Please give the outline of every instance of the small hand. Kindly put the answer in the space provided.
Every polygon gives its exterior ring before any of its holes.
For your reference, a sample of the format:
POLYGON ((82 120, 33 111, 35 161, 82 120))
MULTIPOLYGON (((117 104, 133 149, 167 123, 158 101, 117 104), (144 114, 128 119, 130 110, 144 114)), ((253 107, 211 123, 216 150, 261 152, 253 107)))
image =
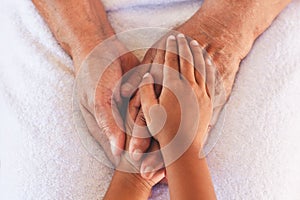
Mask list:
MULTIPOLYGON (((188 143, 200 147, 203 141, 204 135, 207 131, 212 112, 212 103, 209 92, 206 85, 207 76, 205 72, 206 69, 213 71, 215 70, 206 62, 208 60, 203 57, 202 49, 196 41, 192 41, 189 46, 188 42, 182 34, 177 36, 177 42, 174 36, 170 36, 167 41, 165 60, 163 70, 163 89, 158 99, 153 86, 154 81, 152 76, 148 72, 144 77, 141 84, 140 91, 142 108, 149 130, 155 139, 157 139, 162 149, 163 148, 173 142, 175 137, 180 134, 184 134, 180 138, 181 142, 175 144, 184 144, 188 143), (166 121, 162 126, 161 121, 166 121)), ((166 155, 172 155, 171 151, 165 152, 162 150, 164 160, 166 155)), ((173 146, 173 152, 179 146, 173 146)), ((208 75, 209 76, 214 76, 214 72, 208 75)))
MULTIPOLYGON (((161 88, 163 69, 161 66, 164 62, 165 56, 165 50, 166 40, 168 35, 172 34, 176 35, 180 33, 175 30, 167 34, 163 37, 155 44, 147 52, 142 62, 146 67, 135 69, 134 73, 130 76, 128 80, 123 84, 121 88, 121 92, 123 96, 128 97, 132 94, 135 89, 140 83, 143 76, 146 72, 150 72, 155 82, 155 92, 157 96, 161 93, 161 88)), ((207 62, 207 66, 213 66, 202 72, 202 74, 207 74, 207 80, 206 78, 207 87, 210 93, 214 108, 213 107, 214 112, 210 123, 210 127, 214 126, 217 121, 219 114, 222 109, 224 104, 226 101, 226 95, 224 86, 221 78, 222 74, 219 74, 216 69, 211 58, 208 54, 203 52, 204 56, 205 62, 207 62)), ((146 140, 144 139, 136 139, 135 135, 139 135, 139 133, 136 134, 134 130, 130 150, 132 153, 134 149, 138 148, 142 150, 147 148, 147 145, 141 145, 143 144, 147 144, 150 142, 134 142, 140 140, 146 140), (137 148, 135 143, 141 144, 137 148)), ((146 123, 139 119, 143 119, 142 111, 140 111, 137 118, 136 124, 144 124, 146 123)), ((198 37, 197 40, 199 39, 202 45, 205 44, 207 45, 203 45, 208 48, 203 51, 210 50, 210 49, 205 40, 205 38, 198 37)), ((197 35, 191 33, 192 29, 188 29, 179 27, 178 31, 186 32, 190 35, 197 35)), ((215 56, 216 62, 223 56, 215 56)), ((218 66, 224 66, 219 62, 217 62, 218 66)), ((204 62, 203 58, 197 62, 204 62)), ((186 40, 190 41, 193 39, 189 38, 186 40)), ((146 158, 145 162, 148 160, 146 158)), ((220 69, 220 67, 217 68, 220 69)))

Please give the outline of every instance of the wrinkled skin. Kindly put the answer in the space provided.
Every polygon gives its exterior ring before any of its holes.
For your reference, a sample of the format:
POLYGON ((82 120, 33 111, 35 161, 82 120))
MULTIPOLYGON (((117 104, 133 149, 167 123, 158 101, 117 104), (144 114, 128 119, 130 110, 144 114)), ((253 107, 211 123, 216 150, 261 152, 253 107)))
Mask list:
MULTIPOLYGON (((178 31, 198 41, 199 43, 209 54, 217 68, 223 80, 227 98, 231 91, 235 76, 238 70, 240 62, 249 52, 256 38, 271 24, 274 19, 280 12, 291 0, 256 0, 252 1, 244 0, 237 1, 223 0, 205 0, 200 9, 185 23, 176 29, 178 31)), ((52 0, 33 0, 33 2, 40 12, 49 26, 56 39, 62 47, 73 59, 76 73, 78 72, 82 62, 89 52, 98 44, 114 34, 114 32, 107 19, 105 10, 102 4, 99 0, 74 0, 70 1, 52 0)), ((107 154, 111 156, 111 148, 108 140, 114 141, 113 143, 120 148, 124 148, 125 140, 125 135, 116 127, 111 114, 111 106, 117 106, 107 104, 111 99, 111 83, 121 75, 121 73, 139 64, 137 60, 132 54, 122 57, 114 63, 103 78, 107 85, 106 86, 97 88, 96 108, 96 113, 90 110, 91 125, 99 127, 93 129, 92 134, 104 147, 107 154), (105 141, 101 141, 101 134, 108 136, 105 141)), ((154 45, 147 53, 142 63, 163 63, 164 51, 157 50, 154 45)), ((150 144, 149 139, 146 142, 142 139, 133 137, 129 147, 131 153, 137 148, 145 151, 150 144)), ((134 75, 126 82, 135 86, 139 84, 143 76, 149 69, 145 71, 138 72, 138 76, 134 75)), ((136 124, 146 124, 142 120, 142 113, 138 112, 138 117, 136 117, 136 124)), ((123 85, 121 91, 123 96, 131 92, 123 85)), ((155 71, 154 79, 160 76, 161 72, 155 71)), ((165 43, 165 36, 156 44, 165 43)), ((114 97, 116 102, 120 103, 119 97, 114 97)), ((115 48, 118 52, 119 44, 115 48)), ((115 154, 121 153, 114 150, 115 154)), ((156 92, 159 92, 160 88, 158 88, 156 92)), ((148 162, 146 158, 143 162, 148 162)))

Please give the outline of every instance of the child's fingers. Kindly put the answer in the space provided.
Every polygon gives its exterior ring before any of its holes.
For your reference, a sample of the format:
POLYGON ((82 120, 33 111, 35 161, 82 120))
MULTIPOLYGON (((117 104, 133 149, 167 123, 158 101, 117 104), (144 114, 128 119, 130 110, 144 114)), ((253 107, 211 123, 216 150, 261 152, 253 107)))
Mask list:
POLYGON ((130 119, 130 124, 129 124, 132 128, 133 126, 133 125, 137 115, 138 115, 139 110, 141 103, 140 97, 140 93, 138 90, 135 95, 133 97, 129 102, 128 109, 129 118, 127 119, 130 119))
POLYGON ((211 59, 207 53, 205 55, 206 74, 206 82, 208 90, 209 95, 212 100, 213 100, 214 97, 215 87, 216 70, 213 64, 212 63, 211 59))
POLYGON ((195 82, 194 69, 194 65, 192 53, 189 45, 184 35, 182 34, 178 34, 177 37, 178 48, 180 64, 180 69, 181 75, 191 83, 191 82, 195 82))
POLYGON ((194 67, 195 73, 194 72, 196 81, 201 88, 205 88, 206 80, 206 68, 202 49, 199 44, 196 40, 192 40, 190 44, 194 60, 194 64, 195 68, 194 67))
POLYGON ((172 35, 167 38, 165 60, 163 72, 163 84, 165 85, 164 83, 172 82, 174 79, 177 80, 178 80, 179 76, 179 71, 178 56, 177 44, 175 36, 172 35))
POLYGON ((166 45, 165 42, 160 42, 158 45, 156 54, 154 58, 153 62, 151 65, 150 73, 153 77, 155 82, 155 91, 157 95, 158 97, 160 93, 162 88, 163 74, 163 67, 165 56, 165 51, 164 49, 166 45))
POLYGON ((152 106, 158 104, 158 101, 155 94, 153 83, 153 78, 150 73, 146 73, 143 78, 139 89, 141 98, 141 102, 142 110, 143 111, 146 122, 149 125, 151 122, 151 118, 149 112, 152 106))

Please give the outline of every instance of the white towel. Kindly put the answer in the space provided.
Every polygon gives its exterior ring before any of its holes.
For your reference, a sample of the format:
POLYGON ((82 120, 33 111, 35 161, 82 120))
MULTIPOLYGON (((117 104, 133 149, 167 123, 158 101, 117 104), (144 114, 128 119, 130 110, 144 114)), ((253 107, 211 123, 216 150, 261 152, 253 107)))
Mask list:
MULTIPOLYGON (((102 199, 113 172, 95 159, 84 149, 73 125, 72 118, 72 89, 74 74, 71 60, 61 49, 30 1, 2 0, 0 10, 1 29, 0 34, 0 141, 1 169, 0 176, 0 199, 18 200, 35 199, 74 199, 83 200, 102 199)), ((300 139, 300 105, 300 47, 300 0, 295 0, 283 12, 272 25, 256 42, 250 54, 243 62, 235 84, 231 98, 227 105, 225 124, 218 144, 208 157, 209 164, 218 199, 291 199, 300 199, 299 187, 300 183, 300 139)), ((187 20, 199 7, 202 2, 196 1, 170 0, 168 1, 160 0, 155 3, 149 0, 136 1, 122 0, 104 0, 111 23, 117 32, 144 26, 154 26, 171 28, 187 20)), ((153 199, 167 199, 167 187, 160 186, 153 192, 153 199)), ((125 42, 129 46, 134 45, 137 41, 133 38, 125 42)))

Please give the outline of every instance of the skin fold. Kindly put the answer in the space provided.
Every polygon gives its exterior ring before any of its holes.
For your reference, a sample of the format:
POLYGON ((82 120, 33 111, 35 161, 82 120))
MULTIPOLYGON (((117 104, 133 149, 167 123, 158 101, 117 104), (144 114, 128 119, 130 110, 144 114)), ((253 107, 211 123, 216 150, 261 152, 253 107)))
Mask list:
MULTIPOLYGON (((253 44, 257 37, 267 29, 276 17, 291 0, 205 0, 200 9, 187 21, 174 29, 196 40, 202 48, 206 50, 218 71, 223 82, 226 93, 226 99, 230 95, 235 77, 238 71, 241 60, 249 53, 253 44)), ((42 16, 60 45, 73 59, 75 71, 78 72, 83 60, 91 50, 101 42, 115 34, 109 22, 106 15, 105 9, 99 0, 34 0, 32 1, 42 16)), ((117 128, 112 116, 111 110, 116 110, 115 106, 107 103, 111 99, 113 83, 120 79, 122 74, 140 64, 137 58, 131 52, 124 55, 121 55, 111 68, 117 71, 113 79, 109 75, 114 72, 108 72, 104 79, 108 81, 106 88, 98 87, 96 91, 97 95, 93 106, 86 108, 94 116, 89 119, 99 126, 96 130, 90 132, 99 142, 104 147, 108 156, 113 160, 112 156, 120 156, 123 149, 127 148, 130 153, 129 157, 134 158, 134 150, 147 151, 151 143, 150 138, 144 139, 133 137, 128 138, 125 133, 117 128), (111 142, 109 145, 100 140, 100 134, 107 136, 107 140, 111 142), (98 108, 94 114, 94 107, 98 108)), ((136 88, 142 81, 143 75, 150 71, 154 79, 163 79, 163 69, 156 71, 151 69, 149 64, 149 69, 139 70, 128 79, 120 88, 120 92, 124 97, 128 97, 132 92, 132 88, 136 88)), ((148 50, 141 64, 159 63, 160 64, 165 64, 165 51, 156 48, 166 45, 167 35, 157 42, 152 48, 148 50)), ((135 124, 146 126, 145 118, 141 109, 141 101, 136 104, 129 104, 135 106, 136 111, 135 124)), ((155 168, 151 157, 147 157, 143 159, 141 170, 147 167, 155 168)), ((113 44, 116 53, 121 52, 126 48, 116 37, 113 44)), ((207 177, 208 172, 205 159, 200 161, 193 160, 204 172, 204 176, 207 177)), ((179 159, 183 162, 189 162, 191 155, 198 155, 193 148, 187 150, 187 155, 179 159)), ((180 167, 174 166, 175 170, 168 171, 180 180, 181 178, 176 172, 180 167)), ((146 176, 142 172, 141 177, 152 179, 152 176, 146 176)), ((160 94, 161 88, 155 88, 155 92, 160 94)), ((168 182, 173 184, 176 189, 175 181, 168 182)))

